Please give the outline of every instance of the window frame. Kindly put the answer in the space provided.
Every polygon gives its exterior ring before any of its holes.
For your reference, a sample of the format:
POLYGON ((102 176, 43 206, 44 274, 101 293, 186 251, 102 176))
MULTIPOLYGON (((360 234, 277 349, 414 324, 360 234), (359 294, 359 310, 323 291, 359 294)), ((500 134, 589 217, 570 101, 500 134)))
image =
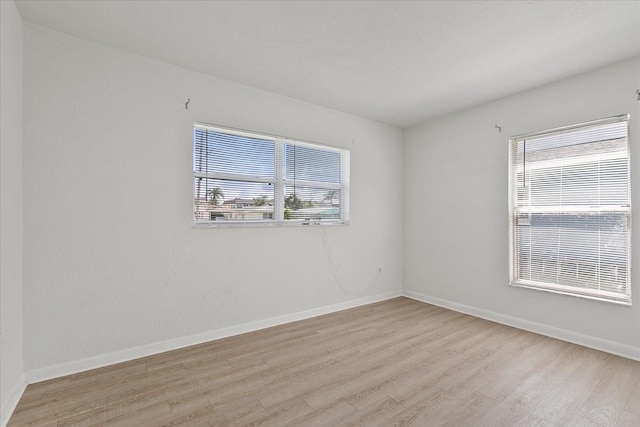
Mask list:
MULTIPOLYGON (((632 250, 632 215, 631 178, 632 172, 631 168, 630 115, 626 114, 535 132, 514 136, 509 139, 508 176, 509 268, 509 286, 525 288, 601 301, 630 306, 632 305, 631 284, 632 250), (519 254, 517 247, 516 237, 517 217, 523 213, 519 210, 517 196, 517 179, 518 173, 514 158, 514 152, 517 148, 518 141, 539 137, 548 136, 596 126, 616 123, 626 121, 626 132, 627 192, 628 205, 624 206, 602 210, 600 204, 590 212, 596 212, 599 217, 615 212, 624 212, 627 226, 625 235, 626 239, 626 284, 624 293, 613 292, 600 289, 591 289, 555 283, 535 281, 519 278, 517 269, 519 254)), ((587 211, 573 209, 569 205, 561 206, 556 211, 560 214, 583 213, 587 211)), ((553 211, 548 209, 540 209, 540 213, 549 213, 553 211)), ((529 207, 530 213, 535 213, 535 207, 529 207)), ((523 162, 526 167, 526 159, 523 162)))
POLYGON ((194 122, 193 129, 192 145, 193 155, 192 159, 193 173, 192 178, 194 182, 192 189, 192 228, 249 227, 278 227, 332 225, 350 225, 349 206, 350 174, 350 150, 323 144, 263 133, 238 129, 202 122, 194 122), (195 171, 196 149, 195 133, 198 128, 209 131, 263 140, 273 141, 274 147, 274 177, 256 176, 219 172, 211 173, 195 171), (229 219, 222 221, 196 219, 196 210, 197 198, 195 186, 195 178, 236 180, 246 182, 265 183, 272 184, 274 193, 273 206, 273 218, 269 219, 239 220, 229 219), (285 169, 283 163, 285 147, 287 144, 308 147, 319 150, 332 152, 340 154, 340 184, 324 182, 288 179, 285 175, 285 169), (312 186, 316 188, 340 191, 340 218, 334 219, 284 219, 286 188, 291 185, 298 186, 312 186))

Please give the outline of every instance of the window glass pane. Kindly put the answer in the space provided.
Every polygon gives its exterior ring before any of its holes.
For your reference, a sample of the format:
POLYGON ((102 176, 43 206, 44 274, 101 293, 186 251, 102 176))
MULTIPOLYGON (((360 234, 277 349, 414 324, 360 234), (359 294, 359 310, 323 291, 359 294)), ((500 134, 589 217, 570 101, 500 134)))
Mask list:
POLYGON ((244 221, 273 219, 274 213, 274 189, 272 184, 195 177, 195 219, 202 221, 216 221, 233 220, 244 221))
POLYGON ((284 157, 283 166, 285 171, 284 175, 286 179, 291 180, 313 181, 327 183, 340 183, 340 176, 341 161, 339 152, 288 143, 285 143, 283 157, 284 157))
POLYGON ((562 189, 562 172, 560 167, 551 167, 544 169, 530 170, 527 176, 527 182, 528 186, 524 188, 529 190, 528 201, 533 206, 544 206, 561 205, 563 196, 562 189))
POLYGON ((284 220, 298 220, 302 219, 313 220, 323 220, 340 219, 340 191, 338 190, 315 187, 287 186, 285 192, 285 207, 284 220))
POLYGON ((600 214, 535 214, 519 216, 516 229, 519 255, 519 277, 523 279, 590 289, 603 290, 613 292, 625 292, 627 280, 627 236, 628 226, 626 213, 600 214))
POLYGON ((573 157, 550 158, 548 151, 545 156, 539 156, 540 152, 528 153, 518 161, 525 162, 518 165, 515 184, 516 184, 518 206, 549 206, 588 205, 626 205, 628 201, 628 162, 625 142, 617 141, 609 146, 610 150, 603 151, 594 144, 582 145, 580 151, 573 157), (525 172, 525 179, 523 182, 523 168, 525 172))
POLYGON ((194 143, 194 171, 199 172, 223 173, 271 178, 275 176, 275 144, 273 140, 261 139, 218 132, 195 128, 194 143))
MULTIPOLYGON (((619 149, 624 149, 624 144, 620 145, 619 141, 624 141, 627 136, 627 122, 623 120, 617 122, 594 125, 587 125, 566 130, 538 136, 532 136, 525 139, 527 156, 535 152, 538 160, 543 157, 554 159, 565 157, 574 157, 584 150, 584 144, 594 145, 605 151, 612 141, 619 149)), ((524 151, 523 141, 520 141, 518 148, 519 154, 524 151)))
POLYGON ((627 205, 629 202, 629 160, 625 157, 615 159, 607 160, 600 163, 600 170, 599 174, 600 182, 600 187, 599 196, 601 205, 627 205))

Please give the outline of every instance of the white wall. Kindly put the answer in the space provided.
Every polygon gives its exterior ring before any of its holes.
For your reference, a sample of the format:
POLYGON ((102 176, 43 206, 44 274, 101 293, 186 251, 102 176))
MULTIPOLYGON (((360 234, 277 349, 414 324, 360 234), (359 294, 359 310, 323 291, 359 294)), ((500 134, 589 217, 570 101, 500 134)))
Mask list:
POLYGON ((23 358, 22 283, 22 251, 23 247, 22 226, 22 55, 22 19, 13 1, 1 1, 0 6, 0 94, 0 184, 0 388, 0 425, 4 425, 13 411, 24 389, 23 358))
POLYGON ((508 286, 507 171, 507 141, 510 136, 626 113, 631 113, 632 169, 640 171, 640 103, 635 92, 640 86, 640 57, 495 102, 435 120, 407 130, 404 134, 404 284, 407 295, 435 303, 640 359, 640 220, 640 173, 633 173, 632 182, 635 228, 633 236, 633 261, 632 289, 635 303, 630 307, 508 286), (495 128, 496 124, 502 127, 501 133, 495 128))
POLYGON ((23 86, 23 28, 22 19, 13 1, 1 1, 0 6, 0 187, 0 358, 0 425, 4 425, 15 406, 24 388, 23 363, 23 280, 22 265, 23 243, 23 191, 22 176, 23 140, 22 129, 23 86))
POLYGON ((339 308, 400 294, 402 283, 402 132, 396 128, 203 75, 34 26, 25 23, 24 241, 25 247, 25 365, 31 381, 150 352, 215 336, 215 331, 239 331, 233 327, 251 322, 257 326, 306 310, 339 308), (194 120, 302 139, 351 149, 351 226, 322 227, 192 229, 192 136, 194 120), (189 110, 183 105, 190 98, 189 110))

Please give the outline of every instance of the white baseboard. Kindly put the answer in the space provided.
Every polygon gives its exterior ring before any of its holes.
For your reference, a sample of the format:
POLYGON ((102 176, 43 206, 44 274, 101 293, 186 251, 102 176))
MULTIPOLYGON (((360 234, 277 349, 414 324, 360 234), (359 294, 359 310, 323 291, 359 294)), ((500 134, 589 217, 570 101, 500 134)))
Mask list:
POLYGON ((8 423, 20 400, 26 388, 27 384, 24 376, 20 377, 20 382, 9 395, 3 405, 0 412, 0 426, 5 427, 8 423))
POLYGON ((343 310, 402 296, 402 291, 397 291, 357 299, 295 313, 228 327, 184 337, 177 338, 101 355, 73 361, 53 366, 26 371, 26 383, 30 384, 102 367, 160 353, 203 343, 214 340, 306 319, 343 310))
POLYGON ((403 290, 403 296, 419 301, 449 309, 513 327, 569 342, 616 355, 635 360, 640 361, 640 348, 570 331, 494 312, 434 297, 408 290, 403 290))

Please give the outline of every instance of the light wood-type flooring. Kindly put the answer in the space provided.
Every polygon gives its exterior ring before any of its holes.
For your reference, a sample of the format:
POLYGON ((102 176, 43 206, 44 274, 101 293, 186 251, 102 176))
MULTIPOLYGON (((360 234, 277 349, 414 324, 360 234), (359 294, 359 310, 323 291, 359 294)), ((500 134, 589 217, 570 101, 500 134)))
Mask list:
POLYGON ((597 351, 404 298, 395 299, 215 341, 28 386, 8 426, 302 426, 543 426, 640 426, 640 362, 597 351))

